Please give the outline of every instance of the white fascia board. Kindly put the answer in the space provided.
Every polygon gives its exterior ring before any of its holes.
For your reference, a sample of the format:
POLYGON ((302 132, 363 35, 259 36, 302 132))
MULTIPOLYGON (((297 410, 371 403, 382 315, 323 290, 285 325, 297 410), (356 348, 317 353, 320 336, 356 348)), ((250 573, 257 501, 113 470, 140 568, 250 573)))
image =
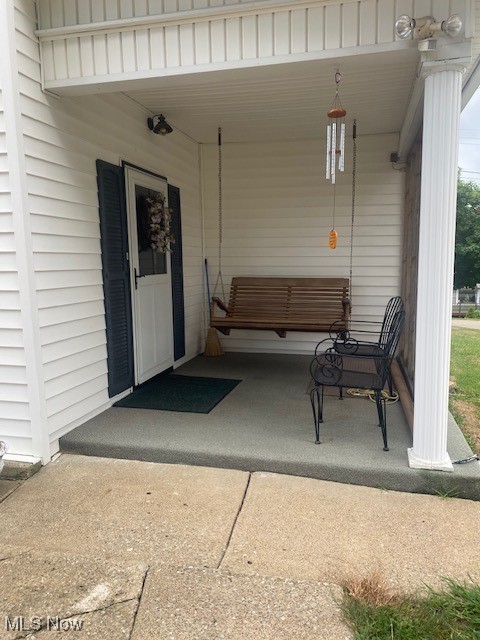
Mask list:
POLYGON ((70 96, 117 92, 127 92, 137 90, 147 90, 152 87, 152 81, 159 78, 189 76, 193 77, 201 74, 236 69, 245 69, 291 63, 330 59, 336 60, 354 55, 380 54, 395 51, 399 51, 411 48, 410 42, 401 41, 388 43, 367 45, 294 54, 291 53, 255 59, 245 59, 178 67, 169 67, 140 71, 125 72, 114 75, 110 74, 85 77, 78 77, 59 80, 45 81, 43 89, 54 94, 58 97, 64 95, 70 96))

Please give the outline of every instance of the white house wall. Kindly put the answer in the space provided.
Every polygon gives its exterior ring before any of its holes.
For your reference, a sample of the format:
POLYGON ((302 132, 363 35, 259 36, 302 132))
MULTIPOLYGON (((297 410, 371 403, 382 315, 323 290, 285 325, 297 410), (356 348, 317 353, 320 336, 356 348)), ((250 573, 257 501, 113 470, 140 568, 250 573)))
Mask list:
POLYGON ((0 297, 1 301, 0 318, 0 438, 9 442, 9 449, 23 455, 32 454, 31 419, 28 391, 26 361, 23 339, 21 308, 12 204, 11 181, 7 148, 3 99, 3 93, 0 89, 0 297))
MULTIPOLYGON (((108 406, 106 344, 100 246, 100 235, 95 162, 98 158, 117 164, 124 160, 166 176, 170 183, 180 188, 182 216, 186 318, 186 359, 196 355, 203 344, 203 293, 202 232, 199 177, 199 149, 197 144, 177 131, 165 138, 151 134, 146 125, 146 113, 130 100, 118 96, 59 99, 47 97, 41 90, 38 46, 34 37, 34 4, 32 0, 17 0, 17 13, 19 81, 33 249, 34 273, 37 295, 49 438, 54 447, 59 436, 108 406)), ((14 274, 6 272, 3 276, 15 311, 14 274)), ((10 338, 12 349, 22 338, 13 331, 10 338)), ((1 218, 8 233, 8 216, 1 218)))
MULTIPOLYGON (((328 248, 328 235, 332 226, 333 186, 324 179, 324 143, 321 139, 295 142, 223 144, 223 271, 227 298, 231 278, 235 276, 282 276, 349 277, 351 208, 351 145, 346 149, 346 173, 339 175, 336 191, 336 228, 339 234, 337 250, 328 248)), ((386 302, 391 296, 400 294, 402 229, 405 173, 392 168, 388 151, 395 148, 398 141, 397 135, 390 135, 358 136, 358 147, 352 305, 354 318, 376 320, 382 319, 386 302)), ((321 335, 289 332, 286 339, 278 338, 274 332, 232 330, 230 337, 221 337, 226 349, 266 352, 311 352, 321 335)), ((210 279, 215 282, 218 262, 217 163, 217 146, 202 145, 206 251, 210 266, 210 279)))
POLYGON ((415 46, 411 41, 398 41, 394 32, 395 17, 405 12, 416 17, 431 14, 443 18, 454 11, 464 16, 467 38, 473 26, 470 21, 472 0, 351 0, 337 1, 300 0, 233 3, 222 0, 166 0, 162 3, 107 0, 102 2, 43 0, 40 4, 41 29, 38 33, 42 50, 44 87, 56 92, 90 92, 94 84, 98 90, 111 90, 112 83, 124 82, 127 89, 142 88, 140 83, 154 76, 291 61, 335 57, 355 53, 391 50, 415 46))
POLYGON ((43 383, 39 378, 40 366, 38 355, 37 333, 32 322, 35 316, 35 294, 31 274, 31 258, 29 224, 22 143, 21 124, 18 112, 18 87, 16 71, 16 42, 14 25, 15 19, 13 6, 8 3, 0 5, 0 301, 0 439, 7 442, 9 454, 25 460, 43 456, 47 450, 46 438, 42 434, 42 408, 40 402, 40 393, 43 383))

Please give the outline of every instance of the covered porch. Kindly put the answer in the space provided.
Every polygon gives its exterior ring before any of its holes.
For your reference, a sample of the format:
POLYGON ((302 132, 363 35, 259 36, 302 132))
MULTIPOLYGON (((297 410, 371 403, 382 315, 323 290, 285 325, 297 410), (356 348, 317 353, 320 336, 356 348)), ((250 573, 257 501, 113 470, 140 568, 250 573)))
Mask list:
MULTIPOLYGON (((395 2, 268 2, 202 7, 150 8, 148 13, 125 15, 126 3, 104 2, 93 7, 40 0, 39 27, 16 44, 21 88, 11 87, 22 122, 17 131, 25 147, 11 149, 25 165, 26 184, 18 199, 31 218, 31 285, 36 291, 23 315, 35 319, 35 365, 38 369, 39 424, 34 434, 15 435, 17 451, 49 460, 59 449, 86 445, 105 455, 141 448, 150 460, 172 451, 203 464, 261 465, 306 475, 342 473, 343 480, 384 486, 387 465, 393 479, 402 469, 420 484, 424 471, 408 470, 407 448, 411 467, 453 471, 451 460, 468 455, 462 439, 447 452, 449 340, 459 114, 479 78, 471 57, 476 43, 473 1, 457 2, 465 29, 453 39, 441 32, 434 47, 421 48, 417 39, 401 40, 394 31, 395 2), (222 340, 227 356, 209 361, 201 359, 209 320, 203 261, 207 257, 212 288, 219 268, 219 234, 222 238, 225 290, 235 276, 349 278, 354 319, 379 322, 390 297, 402 294, 407 308, 407 327, 400 352, 415 392, 414 444, 398 406, 389 407, 390 453, 382 452, 373 402, 327 398, 323 445, 315 447, 308 394, 308 364, 321 333, 291 332, 283 339, 273 332, 236 330, 222 340), (142 284, 136 241, 135 184, 124 180, 130 170, 175 190, 182 240, 181 268, 174 274, 182 289, 180 332, 183 343, 177 353, 169 343, 163 355, 164 369, 139 371, 140 352, 149 357, 157 345, 150 337, 157 329, 172 342, 172 322, 156 323, 153 311, 144 326, 136 316, 138 283, 142 284), (111 408, 114 403, 151 375, 169 367, 190 375, 238 377, 244 381, 210 414, 203 416, 111 408), (347 113, 345 172, 338 175, 335 188, 325 177, 325 124, 335 91, 335 71, 342 73, 340 96, 347 113), (108 299, 108 243, 117 241, 114 266, 121 275, 122 298, 108 299), (219 224, 217 127, 223 130, 223 221, 219 224), (174 132, 165 136, 155 135, 147 126, 147 118, 164 113, 174 132), (108 167, 115 187, 102 194, 98 160, 108 167), (34 39, 39 41, 43 58, 28 66, 25 61, 34 39), (118 366, 124 378, 112 385, 114 362, 121 349, 126 354, 118 366), (353 176, 352 121, 357 120, 357 165, 353 176), (111 227, 102 226, 105 201, 114 215, 111 227), (332 226, 340 236, 335 252, 327 244, 332 226), (112 329, 111 318, 123 316, 124 324, 112 329)), ((27 32, 35 19, 24 0, 8 25, 27 32)), ((168 316, 171 284, 167 277, 164 292, 156 307, 168 316)), ((427 9, 425 3, 405 3, 411 13, 427 9)), ((456 472, 441 477, 450 484, 456 472)))
MULTIPOLYGON (((177 464, 188 464, 254 471, 266 471, 395 490, 425 493, 453 494, 470 499, 480 499, 480 475, 475 465, 455 465, 454 473, 431 472, 409 469, 405 451, 411 444, 411 433, 399 403, 387 406, 388 429, 390 452, 383 451, 375 404, 366 398, 346 397, 340 401, 335 389, 325 397, 325 421, 322 425, 320 445, 315 445, 314 429, 308 390, 310 382, 309 367, 311 357, 302 355, 229 353, 219 358, 198 357, 176 370, 178 374, 241 379, 240 384, 232 391, 208 414, 189 413, 113 407, 64 436, 60 441, 61 451, 106 457, 123 458, 177 464)), ((471 450, 452 418, 449 424, 449 451, 452 459, 463 459, 471 455, 471 450)))

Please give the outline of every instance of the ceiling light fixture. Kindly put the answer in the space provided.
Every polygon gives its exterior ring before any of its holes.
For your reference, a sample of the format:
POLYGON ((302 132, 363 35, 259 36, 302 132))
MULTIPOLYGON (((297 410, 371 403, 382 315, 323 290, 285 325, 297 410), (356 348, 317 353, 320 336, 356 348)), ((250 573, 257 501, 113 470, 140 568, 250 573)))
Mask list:
POLYGON ((166 120, 163 114, 155 115, 147 119, 148 128, 156 134, 160 134, 164 136, 172 132, 173 128, 166 120))
POLYGON ((430 16, 426 16, 418 19, 414 19, 407 15, 402 15, 395 21, 395 32, 398 37, 402 39, 406 39, 412 35, 414 39, 422 40, 431 38, 437 33, 442 32, 451 37, 456 37, 461 32, 463 24, 461 17, 457 14, 453 14, 447 20, 441 21, 436 21, 434 17, 430 16))

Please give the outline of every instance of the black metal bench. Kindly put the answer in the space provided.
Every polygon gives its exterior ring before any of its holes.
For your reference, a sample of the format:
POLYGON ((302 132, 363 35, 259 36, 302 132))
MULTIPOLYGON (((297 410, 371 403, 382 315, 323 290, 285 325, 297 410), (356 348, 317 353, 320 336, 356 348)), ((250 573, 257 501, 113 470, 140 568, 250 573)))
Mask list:
POLYGON ((374 393, 383 440, 384 450, 388 452, 386 413, 385 399, 382 392, 388 380, 391 387, 391 364, 404 326, 405 312, 401 298, 397 297, 391 299, 387 306, 378 342, 370 342, 355 338, 342 328, 336 332, 332 329, 331 337, 317 344, 316 355, 311 364, 310 371, 315 384, 311 392, 311 401, 315 427, 316 443, 320 444, 320 425, 323 421, 324 386, 334 386, 340 389, 349 388, 371 389, 374 393))

